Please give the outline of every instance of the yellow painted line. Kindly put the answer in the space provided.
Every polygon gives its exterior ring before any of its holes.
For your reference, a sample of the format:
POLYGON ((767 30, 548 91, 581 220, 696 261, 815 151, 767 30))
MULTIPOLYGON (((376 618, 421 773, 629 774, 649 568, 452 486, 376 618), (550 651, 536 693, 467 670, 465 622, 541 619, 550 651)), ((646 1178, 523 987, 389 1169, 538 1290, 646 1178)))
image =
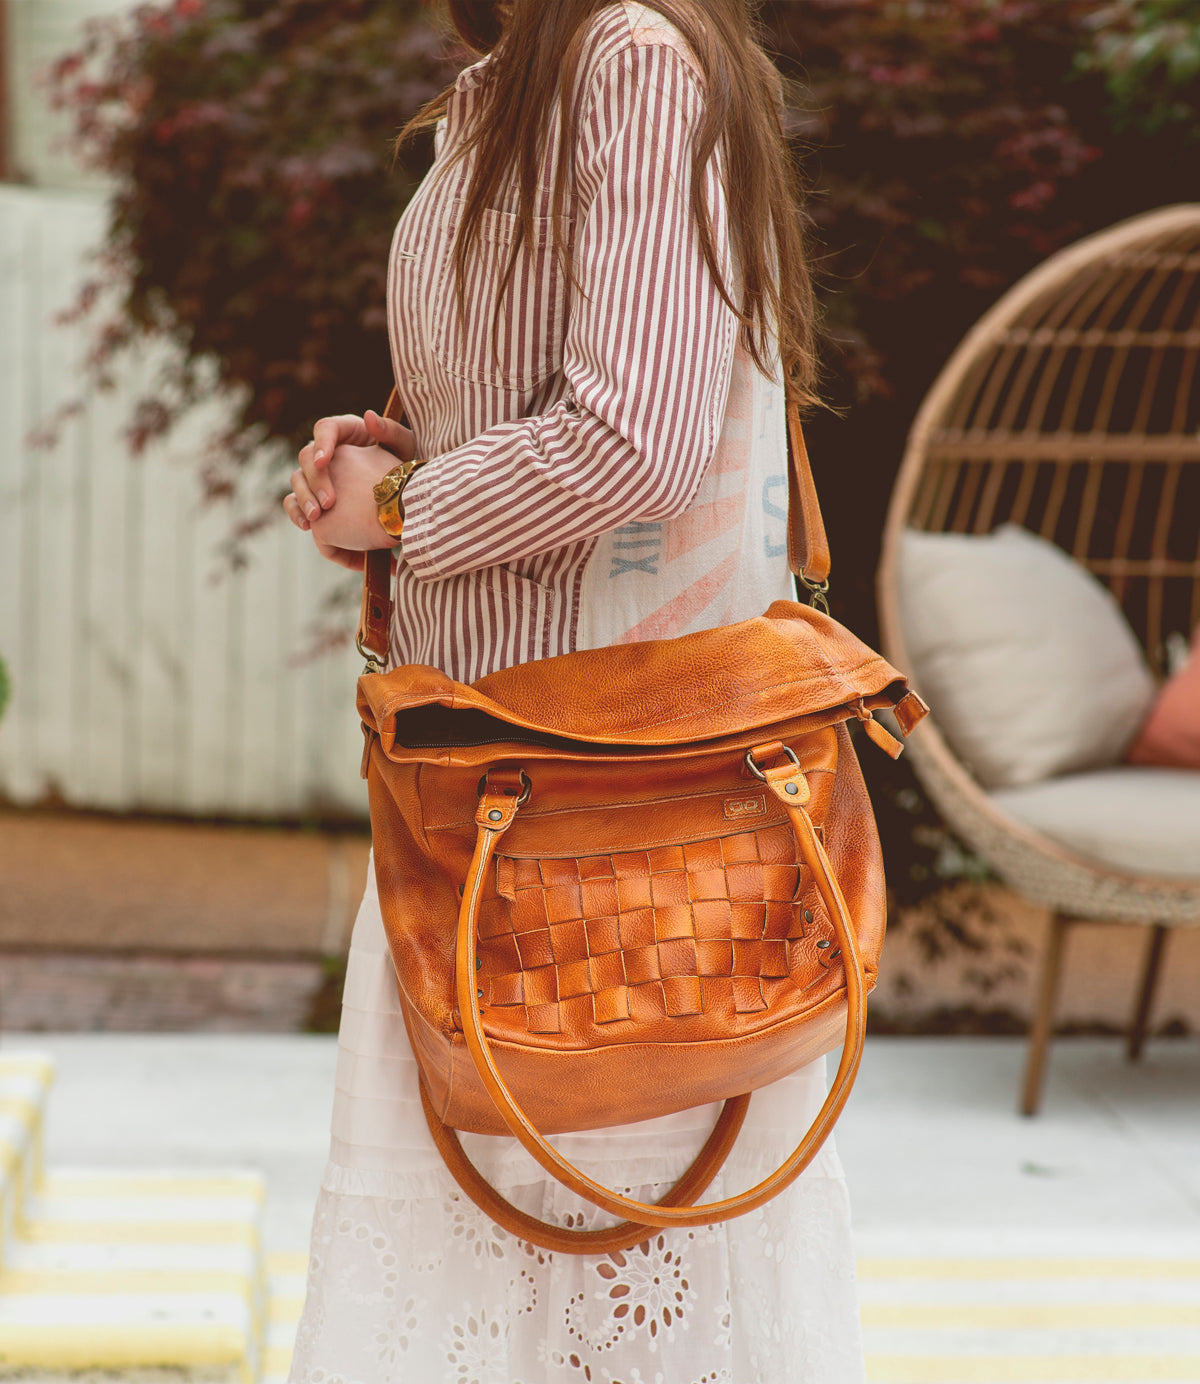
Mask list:
POLYGON ((961 1356, 867 1355, 868 1384, 1149 1384, 1153 1381, 1191 1381, 1200 1379, 1200 1355, 1085 1355, 961 1356))
POLYGON ((0 1297, 24 1295, 48 1296, 86 1294, 184 1294, 217 1293, 235 1295, 250 1303, 256 1294, 256 1284, 249 1274, 226 1270, 23 1270, 0 1271, 0 1297))
POLYGON ((307 1274, 309 1256, 307 1252, 273 1252, 266 1256, 267 1272, 272 1275, 307 1274))
POLYGON ((63 1176, 48 1172, 45 1180, 46 1194, 56 1198, 121 1196, 138 1197, 159 1195, 186 1198, 246 1198, 261 1204, 265 1199, 265 1186, 258 1178, 220 1178, 186 1175, 167 1177, 140 1177, 134 1174, 97 1174, 85 1176, 63 1176))
POLYGON ((162 1326, 73 1327, 65 1325, 13 1325, 0 1326, 0 1364, 63 1369, 107 1368, 113 1369, 175 1364, 186 1365, 241 1365, 246 1361, 250 1346, 245 1334, 234 1327, 162 1326))
POLYGON ((231 1244, 257 1246, 259 1242, 259 1231, 257 1226, 241 1222, 171 1223, 85 1222, 33 1221, 19 1227, 18 1238, 28 1243, 70 1243, 105 1244, 150 1243, 231 1244))
POLYGON ((297 1323, 300 1319, 304 1302, 304 1297, 270 1297, 267 1317, 268 1323, 276 1325, 297 1323))
POLYGON ((966 1279, 979 1280, 1002 1279, 1145 1278, 1181 1279, 1200 1278, 1200 1259, 1096 1257, 1030 1257, 927 1258, 895 1258, 867 1257, 857 1261, 858 1278, 866 1280, 929 1279, 966 1279))
POLYGON ((41 1103, 29 1097, 7 1096, 0 1093, 0 1113, 11 1114, 28 1122, 31 1127, 39 1122, 42 1114, 41 1103))
POLYGON ((864 1303, 861 1307, 861 1321, 866 1328, 1033 1329, 1188 1327, 1200 1327, 1200 1304, 930 1304, 864 1303))
POLYGON ((47 1084, 53 1083, 55 1076, 55 1066, 52 1059, 32 1055, 0 1054, 0 1076, 7 1074, 32 1074, 41 1078, 47 1084))
POLYGON ((286 1377, 290 1370, 294 1349, 290 1346, 272 1346, 266 1348, 262 1354, 262 1374, 286 1377))
POLYGON ((7 1140, 0 1140, 0 1176, 7 1176, 11 1175, 19 1163, 23 1150, 18 1149, 16 1145, 7 1140))

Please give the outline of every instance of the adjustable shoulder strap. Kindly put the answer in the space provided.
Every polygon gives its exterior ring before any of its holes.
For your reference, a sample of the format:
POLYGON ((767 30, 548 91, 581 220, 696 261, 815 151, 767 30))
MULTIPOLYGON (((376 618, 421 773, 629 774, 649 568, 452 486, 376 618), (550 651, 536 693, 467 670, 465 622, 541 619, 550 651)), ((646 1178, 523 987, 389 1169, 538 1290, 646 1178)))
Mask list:
POLYGON ((789 451, 788 557, 790 569, 811 591, 823 593, 827 588, 831 564, 831 556, 800 419, 798 407, 794 401, 789 401, 787 412, 789 451))
MULTIPOLYGON (((797 406, 792 400, 787 405, 788 448, 790 460, 788 483, 789 493, 787 538, 789 568, 813 594, 814 601, 823 605, 831 564, 830 552, 797 406)), ((391 550, 381 549, 365 553, 363 598, 357 644, 368 663, 368 671, 381 671, 386 665, 392 609, 391 586, 391 550)), ((383 415, 401 422, 404 412, 396 390, 392 391, 383 415)))

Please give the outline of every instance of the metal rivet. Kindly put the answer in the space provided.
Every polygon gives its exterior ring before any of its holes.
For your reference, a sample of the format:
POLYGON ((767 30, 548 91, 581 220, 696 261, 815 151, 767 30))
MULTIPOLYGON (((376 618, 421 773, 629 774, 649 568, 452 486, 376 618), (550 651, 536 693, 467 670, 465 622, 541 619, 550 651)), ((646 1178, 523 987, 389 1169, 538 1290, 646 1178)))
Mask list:
POLYGON ((458 887, 458 892, 460 897, 464 895, 465 891, 465 885, 461 883, 458 887))
POLYGON ((812 923, 814 916, 812 910, 806 908, 803 915, 806 923, 812 923))
POLYGON ((796 795, 799 791, 798 785, 794 783, 787 783, 785 786, 785 791, 791 795, 796 795))
POLYGON ((477 957, 476 964, 476 968, 478 972, 482 967, 482 957, 477 957))
POLYGON ((831 942, 827 939, 821 939, 816 942, 816 947, 819 949, 827 949, 831 946, 831 942))
POLYGON ((499 821, 502 819, 503 815, 502 811, 498 809, 493 809, 487 814, 490 821, 499 821))
POLYGON ((484 993, 482 989, 477 989, 477 997, 482 1000, 484 996, 484 993))

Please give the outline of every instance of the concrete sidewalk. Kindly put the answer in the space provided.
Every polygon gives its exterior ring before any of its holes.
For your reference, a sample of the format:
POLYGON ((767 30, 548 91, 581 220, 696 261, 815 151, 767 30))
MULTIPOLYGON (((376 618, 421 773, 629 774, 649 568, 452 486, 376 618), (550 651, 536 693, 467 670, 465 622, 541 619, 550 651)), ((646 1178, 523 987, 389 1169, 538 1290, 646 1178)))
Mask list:
MULTIPOLYGON (((1008 1039, 871 1039, 859 1081, 836 1134, 853 1196, 870 1384, 1042 1384, 1200 1380, 1200 1041, 1154 1042, 1138 1068, 1125 1063, 1117 1040, 1061 1040, 1053 1046, 1043 1115, 1030 1121, 1014 1113, 1025 1045, 1008 1039)), ((257 1168, 267 1180, 266 1249, 275 1255, 302 1256, 326 1149, 336 1044, 331 1038, 269 1035, 6 1035, 0 1036, 0 1052, 40 1049, 59 1064, 46 1133, 47 1163, 114 1167, 257 1168)))
MULTIPOLYGON (((1008 1039, 880 1038, 869 1040, 857 1086, 836 1131, 854 1202, 856 1228, 864 1250, 917 1252, 958 1245, 1001 1248, 1012 1240, 1057 1250, 1175 1247, 1200 1256, 1200 1041, 1171 1039, 1151 1044, 1140 1066, 1126 1063, 1119 1040, 1059 1040, 1053 1045, 1043 1115, 1027 1120, 1014 1113, 1025 1044, 1008 1039)), ((238 1034, 3 1034, 0 1051, 47 1051, 58 1063, 58 1079, 49 1104, 47 1162, 98 1165, 249 1165, 262 1169, 269 1183, 266 1235, 271 1250, 302 1250, 326 1152, 336 1041, 322 1036, 238 1034)))
POLYGON ((1059 1039, 1052 1045, 1042 1114, 1030 1120, 1015 1113, 1026 1047, 1022 1040, 986 1039, 869 1039, 861 1073, 836 1135, 850 1182, 859 1248, 870 1253, 954 1252, 963 1248, 1004 1253, 1014 1246, 1051 1253, 1184 1253, 1200 1258, 1200 1041, 1165 1040, 1149 1045, 1140 1065, 1126 1061, 1121 1040, 1059 1039))

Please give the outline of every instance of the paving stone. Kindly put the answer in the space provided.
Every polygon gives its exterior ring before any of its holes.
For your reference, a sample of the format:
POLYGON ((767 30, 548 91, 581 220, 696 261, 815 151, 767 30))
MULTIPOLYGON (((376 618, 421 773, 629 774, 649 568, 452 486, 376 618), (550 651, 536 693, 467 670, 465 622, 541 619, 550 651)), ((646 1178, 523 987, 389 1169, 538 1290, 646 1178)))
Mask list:
POLYGON ((323 955, 344 952, 365 879, 369 843, 364 835, 200 824, 65 813, 0 811, 0 948, 244 954, 323 955))
POLYGON ((153 954, 115 956, 23 952, 0 954, 0 1027, 10 1032, 186 1032, 298 1032, 306 1028, 315 997, 326 983, 326 968, 320 960, 311 958, 271 958, 176 957, 153 954))

